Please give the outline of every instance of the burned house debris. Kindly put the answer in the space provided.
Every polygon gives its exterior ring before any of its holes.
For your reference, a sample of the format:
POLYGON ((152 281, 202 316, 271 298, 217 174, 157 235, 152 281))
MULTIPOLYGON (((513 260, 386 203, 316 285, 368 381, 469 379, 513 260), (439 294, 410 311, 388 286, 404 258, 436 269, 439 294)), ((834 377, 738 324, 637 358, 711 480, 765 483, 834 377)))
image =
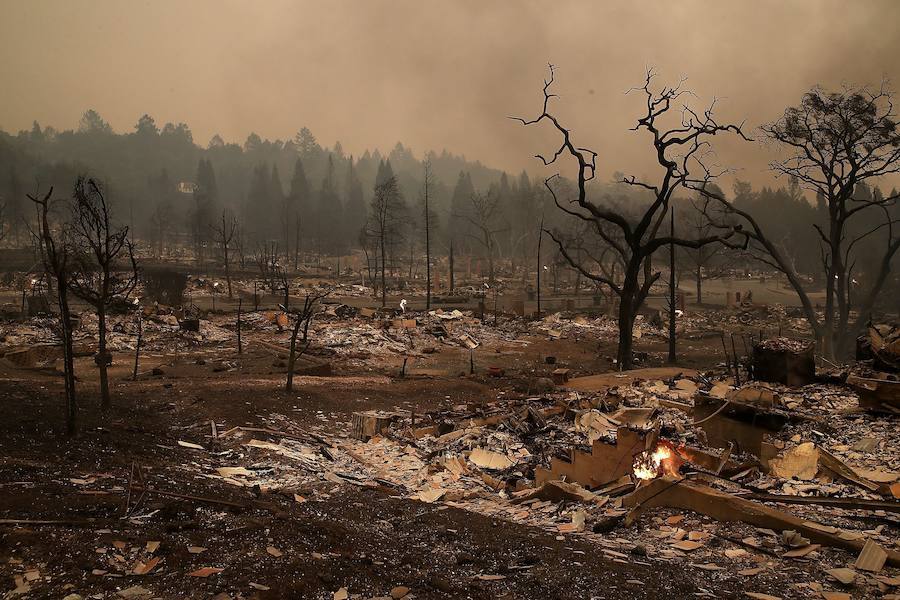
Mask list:
MULTIPOLYGON (((723 352, 713 368, 654 367, 595 375, 570 359, 567 348, 586 336, 614 341, 617 331, 609 318, 555 313, 532 323, 510 316, 483 320, 471 310, 407 311, 401 319, 389 311, 357 309, 340 300, 321 306, 310 328, 311 343, 297 369, 301 389, 330 388, 330 381, 364 394, 451 377, 488 385, 492 395, 454 404, 452 396, 428 408, 415 402, 381 408, 350 407, 301 425, 276 405, 260 414, 191 422, 192 409, 166 436, 165 462, 150 469, 133 459, 124 473, 69 475, 71 493, 121 500, 130 535, 157 518, 157 508, 171 503, 194 506, 211 517, 221 511, 277 516, 286 502, 304 510, 342 495, 348 488, 535 528, 558 540, 576 539, 596 546, 605 559, 655 568, 672 563, 720 582, 775 597, 815 593, 889 595, 897 584, 900 550, 895 533, 900 512, 900 439, 894 433, 897 402, 894 373, 873 370, 873 360, 838 373, 825 364, 811 379, 799 378, 813 344, 782 337, 758 340, 738 362, 742 383, 737 385, 732 362, 723 352), (525 379, 508 375, 521 369, 523 355, 534 373, 525 379)), ((142 308, 142 355, 137 384, 176 386, 186 365, 218 376, 284 371, 289 331, 275 310, 242 314, 243 354, 237 354, 236 324, 231 314, 197 310, 183 313, 160 306, 142 308), (194 318, 198 326, 185 328, 183 321, 194 318)), ((47 371, 57 361, 51 321, 38 317, 3 325, 4 361, 9 372, 47 371)), ((127 551, 93 569, 98 581, 121 573, 151 590, 153 578, 170 574, 171 550, 150 539, 153 550, 127 551)), ((111 316, 108 344, 116 354, 113 365, 135 350, 137 320, 127 314, 111 316)), ((204 563, 202 543, 187 543, 190 578, 211 579, 225 572, 221 562, 204 563)), ((78 356, 89 358, 97 324, 83 312, 74 336, 78 356)), ((687 339, 705 330, 708 320, 726 321, 733 308, 718 315, 685 313, 680 327, 687 339)), ((500 589, 522 571, 474 573, 475 581, 500 589)), ((42 527, 39 520, 8 515, 4 527, 42 527)), ((645 339, 665 341, 665 329, 639 325, 645 339)), ((16 589, 41 589, 42 582, 20 576, 16 589)), ((265 550, 271 560, 286 550, 271 543, 265 550)), ((757 318, 752 330, 772 329, 771 323, 757 318)), ((420 582, 398 580, 415 595, 420 582)), ((255 580, 253 590, 272 586, 255 580)), ((235 289, 248 288, 236 277, 235 289)))

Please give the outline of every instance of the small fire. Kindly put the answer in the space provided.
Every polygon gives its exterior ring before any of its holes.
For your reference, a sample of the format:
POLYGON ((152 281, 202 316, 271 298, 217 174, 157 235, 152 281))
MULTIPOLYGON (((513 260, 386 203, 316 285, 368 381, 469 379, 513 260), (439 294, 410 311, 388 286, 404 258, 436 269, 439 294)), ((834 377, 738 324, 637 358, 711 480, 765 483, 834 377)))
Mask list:
POLYGON ((671 464, 674 454, 671 447, 664 443, 660 443, 652 452, 646 451, 635 457, 633 468, 634 475, 637 479, 646 480, 653 479, 660 475, 661 468, 664 472, 677 471, 677 469, 671 464))

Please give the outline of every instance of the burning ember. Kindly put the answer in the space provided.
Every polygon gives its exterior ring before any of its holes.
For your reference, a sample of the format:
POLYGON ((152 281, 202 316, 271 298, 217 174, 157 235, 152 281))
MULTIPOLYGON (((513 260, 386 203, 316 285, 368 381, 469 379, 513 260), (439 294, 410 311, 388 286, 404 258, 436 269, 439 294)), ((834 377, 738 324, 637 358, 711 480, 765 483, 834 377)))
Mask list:
POLYGON ((664 472, 668 474, 677 474, 678 468, 675 459, 675 454, 671 446, 665 442, 661 442, 653 451, 646 451, 635 457, 633 468, 634 475, 637 479, 644 480, 649 480, 657 477, 664 472))

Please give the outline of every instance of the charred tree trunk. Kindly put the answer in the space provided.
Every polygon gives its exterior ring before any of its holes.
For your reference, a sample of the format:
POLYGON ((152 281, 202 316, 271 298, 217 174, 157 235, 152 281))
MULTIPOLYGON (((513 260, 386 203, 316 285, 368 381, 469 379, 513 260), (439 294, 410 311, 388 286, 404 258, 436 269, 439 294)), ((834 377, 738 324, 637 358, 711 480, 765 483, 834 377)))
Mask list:
POLYGON ((296 320, 293 327, 290 340, 290 347, 285 388, 286 392, 291 392, 293 389, 293 380, 297 357, 303 355, 310 345, 309 335, 309 328, 314 315, 314 311, 317 303, 325 297, 325 295, 313 296, 308 294, 305 298, 303 308, 296 313, 296 320), (302 341, 303 345, 302 349, 298 352, 298 337, 302 329, 302 341))
POLYGON ((619 292, 618 324, 619 328, 619 345, 617 353, 617 358, 621 370, 628 370, 633 368, 633 330, 636 317, 644 303, 651 286, 658 278, 658 273, 644 280, 643 284, 639 284, 639 277, 646 267, 647 262, 637 257, 631 260, 625 267, 623 284, 619 292))
POLYGON ((60 335, 63 347, 65 402, 65 418, 67 434, 73 437, 77 432, 77 399, 75 382, 73 343, 71 314, 68 297, 70 279, 69 264, 69 246, 64 240, 54 240, 49 223, 49 211, 53 190, 52 186, 43 199, 36 196, 26 195, 36 206, 39 234, 35 234, 35 242, 40 248, 40 255, 49 283, 51 275, 57 284, 57 298, 60 322, 60 335))
POLYGON ((627 288, 623 288, 623 293, 620 298, 618 314, 618 336, 617 359, 619 370, 630 370, 633 366, 633 329, 635 308, 633 305, 633 291, 629 291, 627 288))
POLYGON ((381 262, 381 285, 382 307, 386 307, 386 264, 385 243, 384 234, 380 238, 381 262))
POLYGON ((57 295, 60 314, 60 324, 63 347, 65 392, 66 404, 66 429, 68 435, 73 436, 77 433, 77 409, 78 411, 75 383, 73 341, 71 315, 68 299, 68 288, 65 276, 61 274, 56 274, 58 292, 57 295))
MULTIPOLYGON (((291 334, 289 355, 285 388, 286 392, 292 392, 293 388, 293 382, 294 372, 297 356, 297 339, 303 323, 302 319, 298 317, 291 334)), ((301 354, 306 351, 306 347, 299 353, 301 354)))
POLYGON ((229 299, 233 299, 232 284, 230 271, 230 267, 229 252, 228 245, 226 244, 223 249, 224 253, 224 262, 226 279, 228 295, 229 299))

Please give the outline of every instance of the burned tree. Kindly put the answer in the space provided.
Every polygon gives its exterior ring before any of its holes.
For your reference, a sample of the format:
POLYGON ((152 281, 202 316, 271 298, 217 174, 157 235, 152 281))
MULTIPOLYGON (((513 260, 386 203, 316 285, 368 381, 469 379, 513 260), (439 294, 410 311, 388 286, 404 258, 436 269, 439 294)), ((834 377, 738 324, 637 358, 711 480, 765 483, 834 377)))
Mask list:
POLYGON ((403 219, 406 208, 395 177, 391 176, 382 183, 375 186, 374 195, 371 202, 369 218, 365 230, 366 236, 373 240, 373 245, 378 249, 375 258, 377 268, 380 260, 382 306, 386 306, 386 268, 388 249, 397 244, 401 236, 404 224, 403 219))
MULTIPOLYGON (((562 142, 550 157, 537 155, 545 166, 555 164, 561 156, 568 155, 575 161, 577 169, 577 188, 572 199, 560 199, 557 173, 544 181, 558 208, 572 217, 591 223, 596 234, 619 254, 625 266, 621 283, 591 269, 591 264, 579 261, 556 232, 544 230, 557 244, 566 261, 587 278, 609 287, 619 298, 618 322, 619 332, 617 358, 620 369, 629 369, 632 365, 633 328, 636 315, 661 273, 652 269, 651 258, 656 251, 670 244, 694 248, 723 241, 735 232, 729 232, 692 240, 659 235, 660 228, 666 216, 673 194, 692 181, 691 169, 701 165, 711 137, 721 133, 733 133, 744 138, 740 125, 720 124, 713 116, 714 104, 700 113, 685 105, 679 111, 674 105, 689 93, 683 87, 683 81, 673 87, 651 88, 654 72, 648 72, 643 85, 635 89, 645 97, 645 110, 631 130, 649 133, 654 154, 661 173, 657 182, 642 181, 634 177, 623 177, 621 183, 645 191, 650 199, 631 216, 588 199, 588 184, 595 178, 597 152, 576 146, 571 133, 550 110, 549 103, 555 96, 550 90, 554 81, 554 70, 551 64, 549 76, 543 84, 543 111, 534 119, 514 118, 527 126, 548 122, 562 137, 562 142), (618 236, 609 235, 609 227, 617 232, 618 236)), ((714 176, 706 169, 701 169, 708 180, 714 176)))
POLYGON ((313 294, 307 293, 302 307, 290 312, 294 320, 291 333, 285 390, 290 393, 293 389, 293 379, 296 360, 305 353, 310 344, 308 333, 310 325, 315 315, 316 310, 320 302, 326 298, 330 290, 313 294), (303 347, 298 351, 298 338, 302 334, 300 341, 303 347))
POLYGON ((367 279, 373 290, 373 296, 377 296, 377 264, 373 264, 376 254, 376 250, 373 238, 367 234, 365 226, 358 232, 358 243, 363 252, 365 261, 367 278, 363 274, 363 286, 367 279))
POLYGON ((230 268, 230 257, 229 252, 232 248, 232 244, 238 227, 236 218, 232 212, 226 209, 222 211, 221 218, 221 223, 215 227, 216 242, 219 246, 222 253, 226 278, 228 294, 229 299, 233 298, 230 268))
POLYGON ((900 138, 891 93, 883 84, 879 89, 845 88, 838 92, 829 92, 817 87, 804 94, 800 106, 787 108, 780 119, 761 128, 769 139, 787 151, 788 156, 770 165, 775 172, 796 179, 802 187, 815 193, 820 200, 820 222, 810 224, 818 234, 820 257, 825 277, 825 312, 820 315, 810 295, 810 289, 789 258, 762 229, 754 216, 728 202, 719 194, 707 190, 706 195, 725 204, 729 212, 744 224, 743 233, 750 241, 749 249, 757 259, 783 273, 799 297, 806 317, 823 352, 830 357, 844 358, 848 355, 859 332, 864 326, 891 270, 891 263, 900 248, 900 239, 896 227, 900 221, 897 209, 897 195, 882 196, 858 193, 870 182, 884 176, 900 172, 900 138), (855 291, 855 307, 851 295, 856 274, 865 272, 865 288, 855 291))
MULTIPOLYGON (((684 249, 688 265, 694 273, 697 305, 703 304, 702 286, 704 279, 712 279, 721 276, 727 272, 723 267, 723 260, 725 253, 728 249, 726 245, 720 244, 709 244, 694 248, 684 249)), ((711 204, 711 199, 699 193, 696 198, 692 198, 684 207, 680 214, 681 227, 692 233, 695 238, 702 238, 715 234, 716 222, 727 222, 725 216, 711 204)), ((709 190, 718 190, 717 186, 709 186, 709 190)))
POLYGON ((290 295, 290 285, 287 268, 285 264, 277 242, 273 241, 268 243, 261 243, 257 245, 257 249, 254 259, 260 272, 264 286, 268 286, 272 295, 280 290, 283 294, 283 302, 285 307, 289 307, 290 295))
POLYGON ((71 249, 63 233, 54 233, 50 225, 50 213, 52 209, 52 201, 53 187, 41 199, 37 194, 26 196, 36 205, 38 220, 38 231, 33 232, 41 249, 41 255, 44 269, 48 276, 55 280, 59 313, 59 327, 63 350, 66 415, 66 426, 68 435, 75 435, 77 428, 77 400, 75 384, 72 324, 68 296, 71 273, 71 249))
POLYGON ((194 205, 189 215, 191 232, 198 264, 203 264, 203 250, 209 241, 209 235, 213 228, 213 222, 215 218, 215 208, 217 197, 217 185, 211 161, 201 159, 198 165, 196 181, 193 192, 194 205))
MULTIPOLYGON (((556 231, 557 237, 569 250, 577 262, 589 270, 599 272, 605 280, 619 282, 625 266, 621 255, 602 237, 596 234, 596 225, 592 223, 579 220, 573 222, 571 232, 567 235, 562 231, 556 231)), ((597 292, 605 298, 608 310, 615 308, 613 300, 615 296, 612 290, 603 290, 608 287, 596 280, 592 280, 597 292)), ((612 227, 607 224, 604 228, 606 237, 612 237, 621 241, 620 229, 612 227)), ((581 284, 582 271, 574 268, 576 275, 576 297, 581 284)))
POLYGON ((236 232, 236 236, 234 240, 235 244, 235 249, 238 256, 238 262, 241 269, 245 269, 246 259, 245 247, 246 233, 243 224, 239 224, 236 232))
POLYGON ((278 287, 278 282, 280 278, 279 273, 281 269, 279 263, 279 253, 277 241, 268 243, 259 243, 253 256, 254 261, 259 271, 264 287, 269 287, 271 293, 274 295, 278 287))
POLYGON ((128 226, 117 228, 112 222, 111 209, 101 188, 94 180, 82 176, 77 179, 73 194, 70 234, 75 252, 69 287, 75 295, 89 304, 95 309, 98 320, 98 350, 94 360, 99 367, 102 408, 107 409, 111 406, 108 377, 108 367, 111 363, 111 356, 107 351, 106 341, 107 329, 106 317, 110 307, 116 299, 127 297, 138 281, 138 271, 132 245, 128 237, 128 226), (124 265, 116 264, 123 259, 128 262, 124 265))
POLYGON ((499 196, 491 190, 486 195, 476 192, 471 195, 471 213, 461 215, 472 227, 474 232, 467 235, 483 247, 488 263, 489 281, 494 282, 494 256, 497 243, 497 235, 507 229, 499 226, 498 218, 499 196))

